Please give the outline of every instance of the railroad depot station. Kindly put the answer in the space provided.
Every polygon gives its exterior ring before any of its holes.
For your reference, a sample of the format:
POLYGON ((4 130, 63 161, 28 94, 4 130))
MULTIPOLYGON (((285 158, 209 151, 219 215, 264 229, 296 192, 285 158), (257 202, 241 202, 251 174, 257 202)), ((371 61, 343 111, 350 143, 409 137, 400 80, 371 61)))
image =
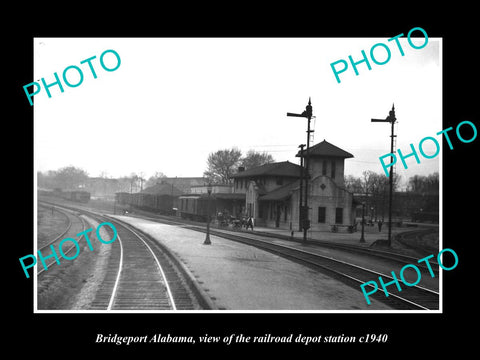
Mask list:
MULTIPOLYGON (((183 218, 198 220, 206 220, 207 210, 214 221, 223 218, 241 219, 252 216, 255 226, 284 229, 299 231, 301 227, 300 212, 300 204, 305 193, 304 182, 300 181, 306 168, 288 161, 272 163, 249 169, 240 168, 232 177, 234 181, 230 184, 221 184, 209 185, 205 178, 165 178, 155 185, 133 194, 125 192, 116 193, 116 203, 121 204, 129 204, 137 208, 173 214, 183 218)), ((310 229, 314 231, 330 231, 333 225, 352 229, 355 223, 355 208, 359 203, 354 200, 353 194, 345 189, 344 178, 345 159, 353 158, 352 154, 324 140, 310 147, 308 154, 304 149, 303 159, 309 158, 308 202, 310 229)), ((300 157, 300 150, 295 156, 300 157)))
MULTIPOLYGON (((369 202, 370 220, 385 212, 385 195, 377 202, 366 194, 354 194, 345 187, 345 161, 354 157, 351 153, 325 140, 311 146, 308 135, 306 149, 303 144, 295 155, 300 165, 287 161, 269 163, 251 168, 238 167, 225 183, 211 183, 204 177, 162 177, 153 185, 134 193, 130 181, 130 191, 113 191, 115 199, 100 200, 99 193, 107 194, 107 182, 95 180, 82 191, 39 191, 39 219, 44 219, 38 240, 39 255, 50 250, 64 235, 68 239, 106 223, 112 224, 111 239, 103 242, 94 256, 83 257, 76 263, 75 257, 67 256, 62 268, 43 265, 37 276, 42 275, 37 289, 39 310, 62 309, 78 309, 91 311, 238 310, 352 310, 440 310, 439 276, 422 277, 422 286, 415 286, 420 280, 420 269, 405 274, 404 270, 418 263, 419 256, 438 251, 439 229, 434 223, 402 233, 401 224, 397 226, 394 245, 398 254, 393 251, 392 241, 391 200, 389 210, 388 241, 382 239, 381 226, 365 231, 365 208, 369 202), (50 226, 55 220, 64 225, 63 235, 51 240, 50 226), (72 279, 73 287, 67 282, 53 282, 58 277, 72 279), (361 210, 361 236, 356 233, 359 214, 361 210), (401 288, 395 270, 409 290, 401 288), (373 279, 378 278, 385 291, 376 293, 380 287, 373 279), (387 246, 392 252, 374 248, 387 246), (386 296, 385 286, 389 286, 388 292, 396 296, 386 296), (375 283, 374 291, 364 287, 375 283), (303 232, 302 241, 295 232, 303 232)), ((405 194, 397 206, 419 211, 419 194, 405 194)), ((302 114, 287 113, 286 115, 309 118, 307 134, 310 134, 311 101, 302 114)), ((438 203, 438 194, 430 199, 420 194, 422 203, 438 203)), ((108 230, 101 228, 104 233, 95 232, 97 239, 109 239, 108 230)), ((23 266, 25 274, 34 264, 23 266)), ((35 256, 27 254, 21 261, 35 256)), ((58 244, 61 251, 65 239, 58 244)))

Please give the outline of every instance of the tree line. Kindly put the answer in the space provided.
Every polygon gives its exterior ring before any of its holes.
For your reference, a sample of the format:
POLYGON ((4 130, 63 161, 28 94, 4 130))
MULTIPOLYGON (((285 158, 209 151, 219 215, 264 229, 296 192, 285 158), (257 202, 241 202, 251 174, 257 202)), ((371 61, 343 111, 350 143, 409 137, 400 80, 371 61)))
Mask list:
MULTIPOLYGON (((203 175, 207 180, 213 184, 221 183, 226 184, 232 183, 231 175, 237 172, 239 167, 243 167, 247 169, 274 162, 273 156, 265 152, 258 152, 254 150, 249 150, 244 156, 239 148, 235 148, 228 149, 223 149, 210 153, 207 159, 207 165, 203 175)), ((37 172, 37 183, 39 188, 69 190, 85 188, 90 178, 88 173, 83 169, 73 166, 68 166, 53 170, 49 170, 45 172, 37 172)), ((105 171, 100 174, 99 178, 112 181, 116 181, 115 187, 115 191, 133 192, 138 192, 148 187, 153 186, 167 176, 159 170, 147 179, 143 172, 137 173, 133 172, 128 175, 113 179, 109 178, 107 172, 105 171)))
MULTIPOLYGON (((59 170, 50 170, 43 172, 37 171, 37 184, 39 188, 50 189, 73 190, 84 189, 92 179, 86 171, 80 168, 73 166, 68 166, 57 169, 59 170)), ((107 172, 102 172, 98 178, 110 183, 114 187, 113 191, 126 192, 137 192, 149 186, 155 185, 159 179, 166 177, 163 173, 157 172, 147 180, 142 172, 138 174, 134 172, 128 175, 113 179, 108 176, 107 172)))
MULTIPOLYGON (((417 175, 408 178, 406 189, 405 191, 399 191, 400 176, 395 176, 393 186, 393 212, 394 216, 404 218, 418 218, 422 214, 424 215, 429 214, 429 218, 438 220, 439 194, 439 173, 435 172, 427 176, 417 175)), ((357 177, 351 175, 345 176, 345 186, 347 190, 355 194, 355 199, 365 204, 366 216, 374 220, 380 218, 384 219, 388 211, 389 191, 389 179, 383 174, 376 173, 372 171, 364 171, 361 176, 357 177)))
MULTIPOLYGON (((214 184, 220 183, 229 184, 233 181, 231 176, 237 172, 239 167, 243 167, 247 170, 255 167, 274 162, 274 158, 266 152, 258 152, 250 149, 244 156, 238 148, 218 150, 209 154, 206 169, 203 174, 206 180, 214 184)), ((72 166, 68 166, 55 170, 51 170, 44 172, 37 172, 37 184, 41 188, 72 190, 84 187, 90 178, 85 170, 72 166)), ((347 190, 355 194, 361 194, 377 203, 384 200, 389 188, 389 180, 385 175, 371 171, 364 171, 360 177, 349 175, 345 177, 345 186, 347 190)), ((133 172, 129 175, 114 179, 118 183, 116 191, 137 192, 147 187, 152 186, 167 176, 158 170, 155 174, 146 179, 143 173, 138 174, 133 172)), ((436 172, 427 176, 415 175, 408 179, 406 192, 423 195, 439 195, 439 174, 436 172)), ((393 191, 398 191, 401 177, 394 176, 393 191)), ((107 173, 103 171, 99 178, 109 179, 107 173)))
MULTIPOLYGON (((346 189, 353 193, 364 194, 377 194, 389 189, 389 179, 383 174, 372 172, 374 171, 364 171, 360 177, 349 175, 345 177, 345 185, 346 189)), ((427 176, 419 175, 415 175, 409 178, 406 187, 406 192, 428 195, 434 195, 439 193, 439 172, 435 172, 427 176)), ((394 178, 393 187, 393 191, 398 191, 401 180, 401 176, 397 175, 394 178)))

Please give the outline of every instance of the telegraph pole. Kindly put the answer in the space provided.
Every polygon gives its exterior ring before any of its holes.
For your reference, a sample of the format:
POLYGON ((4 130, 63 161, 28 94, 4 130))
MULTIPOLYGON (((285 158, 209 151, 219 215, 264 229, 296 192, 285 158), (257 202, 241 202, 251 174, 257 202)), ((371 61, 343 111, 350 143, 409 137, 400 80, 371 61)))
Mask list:
MULTIPOLYGON (((392 109, 386 119, 371 119, 371 122, 389 122, 391 125, 391 152, 392 156, 391 159, 391 163, 393 163, 394 145, 394 139, 396 136, 394 133, 394 126, 396 119, 395 114, 394 103, 392 109)), ((388 242, 388 246, 391 246, 391 237, 392 219, 393 185, 393 166, 390 167, 389 182, 389 219, 388 242)))
MULTIPOLYGON (((310 126, 313 110, 312 112, 311 99, 309 98, 308 104, 302 114, 291 113, 287 112, 287 116, 296 117, 302 117, 307 118, 308 122, 307 129, 307 145, 305 161, 305 192, 304 205, 301 209, 300 214, 303 231, 303 242, 306 243, 307 237, 307 231, 310 227, 310 221, 308 217, 308 190, 309 168, 309 154, 310 138, 310 134, 314 130, 310 130, 310 126)), ((301 156, 303 155, 301 151, 301 156)))

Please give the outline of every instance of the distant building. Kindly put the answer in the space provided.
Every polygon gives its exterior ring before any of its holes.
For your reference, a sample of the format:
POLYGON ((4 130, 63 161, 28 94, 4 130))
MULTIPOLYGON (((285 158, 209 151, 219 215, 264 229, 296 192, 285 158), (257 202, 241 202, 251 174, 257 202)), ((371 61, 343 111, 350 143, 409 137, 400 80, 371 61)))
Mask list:
MULTIPOLYGON (((205 221, 208 216, 226 219, 253 216, 255 225, 295 230, 300 230, 300 196, 302 167, 288 161, 267 164, 246 170, 242 168, 232 176, 233 184, 215 184, 208 186, 205 178, 163 178, 155 185, 135 194, 119 193, 117 199, 120 204, 129 203, 136 207, 147 209, 169 214, 173 211, 179 216, 196 220, 205 221)), ((310 228, 315 231, 323 230, 330 231, 333 225, 352 226, 355 222, 355 204, 352 193, 345 189, 344 178, 344 161, 354 156, 324 140, 298 156, 309 159, 308 201, 310 228)), ((302 197, 305 189, 302 188, 302 197)))
POLYGON ((173 197, 177 197, 183 193, 183 191, 177 187, 172 184, 174 183, 160 182, 152 186, 146 188, 139 193, 144 194, 165 195, 169 195, 173 197))
POLYGON ((89 177, 86 181, 85 185, 82 190, 89 191, 93 199, 94 198, 113 199, 116 192, 121 191, 121 185, 118 179, 105 178, 101 177, 89 177))
POLYGON ((174 186, 178 189, 184 194, 190 193, 193 187, 201 186, 205 185, 208 181, 206 178, 202 177, 166 177, 164 178, 160 178, 157 183, 165 183, 170 184, 174 186))
MULTIPOLYGON (((210 185, 211 193, 214 194, 221 194, 232 193, 233 187, 229 184, 212 184, 210 185)), ((209 185, 195 185, 190 188, 190 194, 207 194, 209 185)))

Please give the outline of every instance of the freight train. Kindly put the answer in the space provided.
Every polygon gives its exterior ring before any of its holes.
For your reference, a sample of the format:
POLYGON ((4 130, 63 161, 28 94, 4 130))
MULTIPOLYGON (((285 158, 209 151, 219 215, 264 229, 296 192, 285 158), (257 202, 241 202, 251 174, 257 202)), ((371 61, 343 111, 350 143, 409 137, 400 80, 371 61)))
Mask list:
POLYGON ((60 195, 60 197, 67 200, 85 203, 89 202, 90 198, 90 193, 86 191, 62 191, 60 195))
POLYGON ((154 212, 164 215, 175 215, 178 201, 178 197, 176 196, 159 194, 139 193, 133 193, 119 192, 115 194, 116 196, 116 202, 121 205, 129 205, 136 208, 154 212))
POLYGON ((242 194, 213 194, 209 197, 208 194, 186 194, 178 196, 141 193, 132 193, 120 192, 116 194, 116 202, 120 205, 129 205, 134 208, 155 212, 160 214, 178 216, 184 219, 205 222, 209 210, 211 219, 216 218, 229 218, 236 214, 240 214, 240 209, 233 209, 231 196, 234 195, 238 204, 236 207, 240 208, 243 203, 242 194))
POLYGON ((179 197, 179 214, 182 218, 195 221, 199 221, 203 222, 207 220, 208 208, 210 205, 210 214, 211 216, 215 214, 216 202, 217 202, 215 198, 209 199, 206 195, 202 195, 186 195, 179 197))
POLYGON ((38 190, 38 194, 42 196, 49 196, 58 197, 66 200, 85 203, 89 202, 91 194, 86 191, 77 190, 67 191, 61 189, 57 188, 53 190, 38 190))

